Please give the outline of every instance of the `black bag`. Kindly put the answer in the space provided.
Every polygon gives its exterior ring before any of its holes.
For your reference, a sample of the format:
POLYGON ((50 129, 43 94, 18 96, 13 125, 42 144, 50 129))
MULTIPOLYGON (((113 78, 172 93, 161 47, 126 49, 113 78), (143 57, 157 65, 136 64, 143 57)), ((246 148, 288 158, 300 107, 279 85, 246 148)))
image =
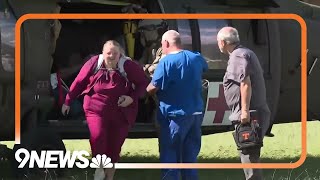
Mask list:
POLYGON ((238 124, 236 127, 234 132, 232 133, 238 150, 243 150, 260 148, 263 146, 262 129, 259 125, 258 121, 257 120, 257 111, 253 110, 254 111, 250 111, 250 123, 244 124, 238 124))

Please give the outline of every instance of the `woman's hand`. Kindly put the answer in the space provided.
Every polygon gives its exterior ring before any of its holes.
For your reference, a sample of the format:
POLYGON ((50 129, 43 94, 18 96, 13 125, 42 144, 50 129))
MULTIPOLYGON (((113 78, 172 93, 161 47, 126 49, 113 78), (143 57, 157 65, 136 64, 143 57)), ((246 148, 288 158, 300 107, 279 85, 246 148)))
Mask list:
POLYGON ((130 105, 133 101, 133 99, 129 96, 125 95, 121 95, 123 96, 120 96, 118 102, 118 106, 122 107, 126 107, 130 105))
POLYGON ((70 108, 70 106, 68 106, 64 104, 63 103, 61 111, 64 116, 69 114, 70 108))

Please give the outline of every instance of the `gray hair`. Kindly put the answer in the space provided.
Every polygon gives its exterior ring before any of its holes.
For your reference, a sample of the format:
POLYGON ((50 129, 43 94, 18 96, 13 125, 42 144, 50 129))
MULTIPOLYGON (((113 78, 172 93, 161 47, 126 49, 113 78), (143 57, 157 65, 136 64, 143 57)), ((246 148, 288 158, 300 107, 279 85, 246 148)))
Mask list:
POLYGON ((169 30, 165 32, 162 37, 162 40, 165 40, 169 42, 169 44, 173 45, 177 45, 180 46, 181 44, 181 40, 180 35, 177 31, 173 30, 169 30))
POLYGON ((238 33, 237 29, 236 29, 232 27, 225 27, 221 29, 218 33, 217 37, 220 41, 221 40, 225 41, 228 45, 235 44, 239 44, 240 42, 239 34, 238 33))

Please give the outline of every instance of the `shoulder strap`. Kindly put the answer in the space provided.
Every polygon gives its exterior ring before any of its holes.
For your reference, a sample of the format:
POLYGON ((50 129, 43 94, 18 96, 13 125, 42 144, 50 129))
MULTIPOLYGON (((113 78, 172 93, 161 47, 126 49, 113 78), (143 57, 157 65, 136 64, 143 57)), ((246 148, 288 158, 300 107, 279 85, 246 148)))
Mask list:
POLYGON ((94 70, 94 74, 96 74, 101 67, 103 62, 103 55, 101 54, 99 54, 98 59, 97 65, 95 69, 94 70))
POLYGON ((127 74, 125 71, 124 67, 124 63, 129 59, 131 58, 124 56, 122 56, 119 61, 118 63, 118 67, 119 71, 121 74, 126 80, 128 83, 127 74))
MULTIPOLYGON (((127 60, 132 60, 131 58, 124 55, 122 55, 118 63, 118 69, 122 76, 125 78, 126 82, 130 82, 129 81, 127 77, 127 73, 125 72, 124 65, 127 60)), ((131 83, 133 89, 135 89, 135 84, 131 83)))

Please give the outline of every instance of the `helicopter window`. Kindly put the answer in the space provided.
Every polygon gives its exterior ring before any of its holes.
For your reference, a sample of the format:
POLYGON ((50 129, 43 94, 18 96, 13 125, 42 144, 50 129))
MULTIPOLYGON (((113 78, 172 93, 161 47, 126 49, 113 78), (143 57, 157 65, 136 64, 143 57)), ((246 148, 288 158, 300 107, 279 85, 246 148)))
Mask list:
POLYGON ((0 11, 0 25, 1 39, 0 37, 1 46, 0 51, 1 49, 1 60, 2 66, 5 71, 12 72, 14 71, 14 56, 15 36, 14 34, 15 30, 15 24, 16 20, 13 14, 10 10, 6 4, 1 4, 4 2, 0 3, 1 6, 0 11))
POLYGON ((201 41, 201 53, 208 63, 209 67, 209 69, 226 69, 228 57, 220 52, 218 45, 216 36, 217 36, 218 31, 223 27, 228 26, 228 22, 225 20, 199 20, 200 35, 201 41))
POLYGON ((180 20, 177 20, 178 30, 180 34, 181 38, 181 40, 183 48, 188 50, 192 51, 192 38, 191 31, 189 23, 189 20, 182 19, 178 19, 180 20))

